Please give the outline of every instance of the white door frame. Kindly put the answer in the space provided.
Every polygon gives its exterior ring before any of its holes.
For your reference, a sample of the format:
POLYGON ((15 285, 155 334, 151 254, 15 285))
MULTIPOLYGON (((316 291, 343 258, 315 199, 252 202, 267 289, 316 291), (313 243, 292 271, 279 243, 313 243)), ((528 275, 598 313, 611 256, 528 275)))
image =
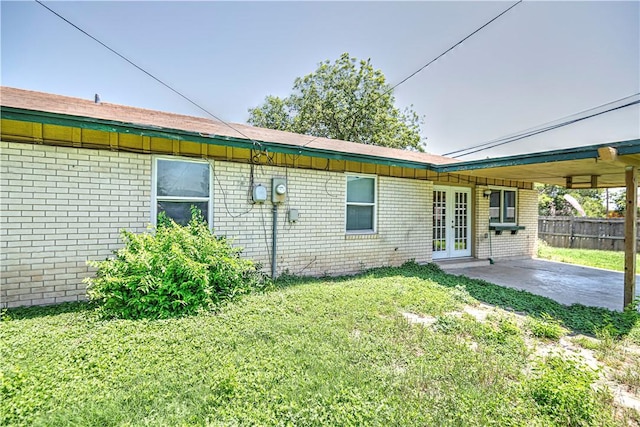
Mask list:
POLYGON ((432 259, 466 257, 471 256, 471 237, 472 233, 471 214, 471 189, 465 187, 433 186, 432 239, 432 259))

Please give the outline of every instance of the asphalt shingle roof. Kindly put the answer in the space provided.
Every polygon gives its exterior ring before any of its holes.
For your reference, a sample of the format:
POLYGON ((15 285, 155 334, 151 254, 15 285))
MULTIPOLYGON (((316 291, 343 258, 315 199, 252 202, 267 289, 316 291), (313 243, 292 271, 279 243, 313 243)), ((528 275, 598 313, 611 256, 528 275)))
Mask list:
POLYGON ((120 122, 124 124, 131 124, 194 132, 206 135, 213 135, 262 141, 296 147, 304 146, 313 149, 327 150, 338 153, 360 154, 384 158, 426 163, 438 165, 455 163, 459 160, 431 154, 323 138, 317 138, 310 136, 234 123, 232 125, 235 130, 224 123, 212 119, 177 114, 102 102, 98 104, 91 100, 58 95, 7 87, 0 87, 0 106, 14 108, 120 122))

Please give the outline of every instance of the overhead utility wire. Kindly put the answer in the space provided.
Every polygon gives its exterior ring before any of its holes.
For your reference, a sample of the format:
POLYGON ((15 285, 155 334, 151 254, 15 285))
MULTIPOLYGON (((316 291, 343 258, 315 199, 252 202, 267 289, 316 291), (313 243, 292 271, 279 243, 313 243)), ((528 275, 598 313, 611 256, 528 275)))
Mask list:
MULTIPOLYGON (((440 54, 417 70, 406 77, 398 83, 383 92, 380 97, 388 94, 396 88, 428 67, 442 57, 460 45, 465 41, 508 12, 524 0, 519 0, 508 8, 475 30, 440 54)), ((320 137, 315 137, 301 147, 305 147, 320 137)), ((365 105, 365 109, 369 107, 370 101, 365 105)))
POLYGON ((439 55, 417 70, 383 93, 387 94, 411 78, 416 75, 436 61, 454 49, 468 39, 477 33, 508 12, 524 0, 520 0, 515 3, 474 31, 449 48, 439 55))
POLYGON ((261 147, 261 143, 249 137, 232 125, 214 114, 207 109, 154 75, 106 44, 60 14, 47 6, 39 0, 34 1, 62 20, 73 27, 99 44, 142 72, 187 101, 210 116, 227 126, 255 144, 261 147))
POLYGON ((592 112, 601 108, 621 102, 640 95, 640 93, 632 95, 594 107, 545 123, 496 139, 465 148, 442 154, 444 156, 451 156, 460 153, 478 148, 487 146, 514 138, 524 135, 528 133, 532 133, 547 127, 550 128, 562 121, 566 121, 573 117, 592 112))
POLYGON ((482 148, 463 154, 456 156, 454 156, 455 158, 464 156, 497 147, 536 135, 552 130, 569 125, 597 116, 613 111, 628 107, 633 105, 640 104, 640 99, 639 101, 635 101, 613 108, 597 113, 581 118, 573 120, 563 123, 526 135, 521 136, 507 141, 492 145, 491 147, 482 148))
POLYGON ((467 152, 453 157, 456 158, 465 156, 507 144, 536 135, 581 121, 600 115, 613 111, 628 107, 633 105, 640 104, 640 100, 636 100, 625 104, 583 117, 555 125, 544 128, 538 131, 511 138, 503 142, 497 143, 490 146, 467 152))

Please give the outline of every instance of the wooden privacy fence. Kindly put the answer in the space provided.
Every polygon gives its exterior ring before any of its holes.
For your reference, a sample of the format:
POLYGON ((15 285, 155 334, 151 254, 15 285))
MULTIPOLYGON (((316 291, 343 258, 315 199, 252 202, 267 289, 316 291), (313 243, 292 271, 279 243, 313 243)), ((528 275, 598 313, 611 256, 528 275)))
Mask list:
MULTIPOLYGON (((595 249, 617 251, 624 251, 624 218, 611 218, 607 219, 572 217, 546 217, 540 216, 538 220, 538 237, 553 247, 575 248, 582 249, 595 249)), ((640 252, 638 236, 636 236, 636 246, 640 252)), ((640 233, 640 220, 638 229, 640 233)))

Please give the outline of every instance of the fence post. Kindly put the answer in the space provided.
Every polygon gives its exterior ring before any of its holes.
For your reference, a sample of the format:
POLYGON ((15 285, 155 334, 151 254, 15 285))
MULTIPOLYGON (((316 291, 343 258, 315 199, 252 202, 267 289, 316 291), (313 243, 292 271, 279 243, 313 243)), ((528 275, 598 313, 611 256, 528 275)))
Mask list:
POLYGON ((575 227, 574 216, 571 216, 570 219, 570 243, 569 248, 573 248, 574 247, 574 243, 575 235, 574 237, 575 231, 575 227))

